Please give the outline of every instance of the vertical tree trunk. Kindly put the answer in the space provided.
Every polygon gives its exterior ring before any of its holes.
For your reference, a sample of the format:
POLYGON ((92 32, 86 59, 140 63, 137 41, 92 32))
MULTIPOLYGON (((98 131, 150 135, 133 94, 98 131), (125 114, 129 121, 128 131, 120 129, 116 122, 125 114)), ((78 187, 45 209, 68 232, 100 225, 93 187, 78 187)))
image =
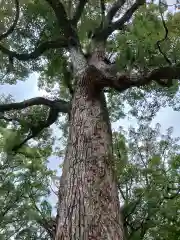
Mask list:
POLYGON ((114 171, 114 164, 112 154, 112 136, 108 113, 106 106, 104 93, 96 88, 92 88, 92 82, 98 81, 98 73, 90 68, 82 78, 78 80, 76 89, 73 100, 71 114, 71 123, 69 132, 69 136, 60 187, 58 220, 55 240, 88 240, 92 239, 103 240, 118 240, 123 239, 123 229, 120 214, 119 200, 114 171))

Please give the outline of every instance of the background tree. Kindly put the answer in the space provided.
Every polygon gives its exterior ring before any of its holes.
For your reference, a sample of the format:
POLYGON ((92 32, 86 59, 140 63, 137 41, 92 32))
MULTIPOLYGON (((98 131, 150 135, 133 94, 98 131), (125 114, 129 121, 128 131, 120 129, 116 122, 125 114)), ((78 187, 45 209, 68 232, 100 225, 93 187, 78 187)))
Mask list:
MULTIPOLYGON (((121 209, 124 219, 124 224, 127 239, 179 239, 179 199, 179 170, 180 166, 179 153, 179 138, 172 138, 173 133, 172 128, 167 129, 167 134, 162 135, 160 132, 160 125, 158 124, 153 128, 141 123, 137 129, 130 128, 126 133, 121 127, 118 132, 113 132, 114 148, 114 155, 116 162, 116 171, 118 179, 118 185, 122 204, 121 209)), ((8 160, 8 159, 1 156, 1 180, 2 184, 0 189, 1 193, 1 212, 0 210, 1 222, 0 226, 1 234, 1 239, 10 239, 14 237, 18 239, 54 239, 56 224, 55 217, 48 202, 47 194, 49 194, 50 177, 53 177, 51 172, 47 172, 46 167, 46 163, 38 158, 24 158, 24 153, 8 160)), ((1 143, 2 147, 5 144, 1 143)))
POLYGON ((124 226, 126 230, 127 239, 179 239, 179 223, 180 219, 178 214, 180 201, 179 174, 180 165, 179 154, 179 138, 172 138, 172 128, 167 129, 167 134, 160 134, 160 126, 158 123, 155 128, 151 128, 146 124, 140 124, 138 129, 131 128, 128 133, 122 130, 114 133, 115 155, 117 166, 118 184, 122 202, 124 202, 122 209, 124 220, 124 226))
MULTIPOLYGON (((154 115, 166 98, 171 100, 171 104, 177 95, 178 83, 172 79, 179 79, 180 71, 178 60, 179 44, 177 19, 180 18, 178 14, 168 14, 165 21, 163 16, 167 6, 166 2, 161 2, 157 5, 143 1, 130 2, 122 1, 83 1, 75 2, 47 0, 41 3, 36 1, 18 2, 1 2, 2 18, 1 25, 4 30, 0 37, 1 64, 2 82, 15 83, 16 79, 25 79, 31 71, 36 71, 40 73, 39 85, 51 88, 57 84, 59 89, 58 93, 65 99, 50 100, 43 98, 37 98, 18 103, 4 104, 0 106, 2 117, 6 119, 4 112, 23 109, 37 105, 47 106, 50 111, 39 119, 24 123, 19 117, 20 131, 18 129, 13 139, 14 145, 6 148, 7 155, 21 151, 23 146, 30 138, 37 137, 39 133, 57 120, 59 112, 68 113, 70 122, 69 135, 59 193, 59 200, 58 219, 56 231, 56 239, 69 239, 73 237, 83 239, 95 238, 106 239, 108 235, 112 239, 123 239, 123 230, 119 205, 117 184, 115 175, 112 148, 111 130, 108 115, 115 119, 121 114, 123 104, 127 102, 132 107, 131 114, 137 115, 136 106, 146 99, 144 106, 145 110, 149 105, 154 107, 154 112, 149 118, 154 115), (107 109, 104 92, 108 90, 108 97, 109 113, 107 109), (156 94, 152 102, 148 103, 148 97, 156 94), (112 111, 114 107, 118 110, 114 116, 112 111), (16 11, 13 24, 12 17, 16 11), (70 102, 64 101, 69 97, 70 102), (113 58, 117 64, 112 63, 113 58), (107 58, 111 53, 111 59, 107 58), (15 8, 11 7, 15 3, 15 8), (25 136, 25 140, 20 139, 25 136)), ((35 111, 42 112, 48 109, 39 107, 35 111)))
POLYGON ((53 238, 54 231, 52 223, 51 213, 52 207, 47 201, 50 193, 50 182, 53 172, 47 169, 47 161, 45 161, 50 151, 50 146, 47 141, 45 146, 43 147, 41 140, 38 148, 30 148, 26 147, 25 151, 15 155, 6 154, 4 150, 7 146, 12 146, 12 141, 13 141, 12 137, 18 133, 11 129, 9 123, 7 126, 2 119, 0 128, 1 136, 1 148, 0 171, 0 218, 1 222, 0 227, 0 237, 2 240, 11 239, 45 239, 53 238))

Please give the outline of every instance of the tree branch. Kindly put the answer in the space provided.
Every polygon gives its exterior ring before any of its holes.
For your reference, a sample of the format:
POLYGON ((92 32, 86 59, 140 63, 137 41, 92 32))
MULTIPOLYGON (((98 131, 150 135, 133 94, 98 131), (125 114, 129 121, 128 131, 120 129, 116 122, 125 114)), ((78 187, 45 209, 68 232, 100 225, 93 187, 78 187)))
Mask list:
POLYGON ((101 24, 100 25, 104 27, 105 21, 105 13, 106 11, 105 0, 100 0, 101 16, 101 24))
POLYGON ((19 153, 19 149, 29 140, 38 136, 44 129, 49 127, 54 123, 55 123, 58 118, 59 112, 58 108, 57 108, 54 106, 52 106, 49 111, 49 113, 47 119, 44 121, 38 121, 40 122, 36 125, 30 125, 29 128, 29 133, 25 139, 19 144, 15 144, 15 145, 12 149, 13 152, 17 153, 17 150, 19 153))
POLYGON ((77 5, 76 10, 73 17, 71 21, 74 26, 76 26, 81 17, 82 14, 85 6, 88 1, 89 0, 79 0, 79 3, 77 5))
POLYGON ((115 30, 122 29, 123 25, 128 21, 130 20, 132 16, 136 11, 136 9, 137 11, 139 7, 145 4, 145 0, 136 0, 136 2, 130 7, 132 8, 129 8, 121 18, 112 24, 112 28, 113 32, 115 30))
POLYGON ((15 18, 12 24, 8 30, 4 33, 0 35, 0 41, 7 37, 9 36, 7 35, 10 35, 14 30, 18 22, 19 16, 19 0, 15 0, 15 7, 16 9, 15 18))
POLYGON ((119 182, 118 184, 118 189, 124 201, 125 199, 126 201, 126 198, 121 188, 119 182))
POLYGON ((0 45, 0 51, 5 54, 12 58, 15 58, 22 61, 26 61, 38 58, 41 55, 46 51, 50 49, 60 48, 64 47, 68 47, 67 42, 67 40, 63 37, 62 37, 58 39, 53 41, 48 41, 40 44, 35 50, 30 53, 24 53, 20 54, 14 51, 12 51, 6 48, 2 45, 0 45))
POLYGON ((162 10, 161 11, 161 6, 162 2, 160 0, 159 5, 159 9, 161 17, 162 22, 165 32, 165 33, 164 37, 160 40, 156 41, 158 42, 156 43, 160 53, 161 53, 164 58, 169 65, 173 65, 172 64, 170 60, 167 56, 162 50, 160 44, 161 43, 165 41, 166 39, 167 41, 168 35, 168 29, 165 22, 162 10))
POLYGON ((58 22, 60 28, 61 28, 66 39, 67 41, 70 38, 77 38, 75 31, 71 24, 71 22, 68 18, 67 14, 63 5, 60 1, 61 0, 46 0, 46 2, 50 5, 53 10, 58 22))
POLYGON ((58 100, 54 100, 54 101, 46 99, 42 97, 35 97, 37 98, 32 98, 21 102, 5 104, 0 105, 0 112, 4 112, 14 110, 20 110, 31 106, 38 105, 44 105, 50 107, 55 107, 60 111, 58 112, 67 113, 69 112, 70 105, 69 103, 65 101, 60 99, 58 100))
MULTIPOLYGON (((40 56, 46 51, 50 49, 60 48, 64 47, 66 48, 68 47, 67 36, 72 36, 72 32, 74 33, 70 23, 67 17, 63 4, 58 1, 52 0, 46 0, 51 6, 53 9, 57 18, 58 22, 64 33, 66 37, 62 36, 59 38, 53 41, 47 41, 38 45, 39 46, 35 48, 35 50, 30 53, 24 53, 20 54, 14 51, 12 51, 6 48, 2 45, 0 45, 0 51, 4 54, 8 55, 10 60, 11 59, 15 58, 22 61, 26 61, 38 58, 40 56)), ((16 9, 18 6, 18 11, 16 11, 16 15, 18 15, 15 19, 14 23, 8 31, 0 37, 0 40, 11 33, 14 29, 17 23, 19 16, 19 5, 18 0, 15 0, 17 4, 16 5, 16 9)))
POLYGON ((97 33, 95 37, 99 39, 97 40, 102 40, 106 39, 116 30, 122 30, 124 28, 124 24, 130 20, 132 16, 135 12, 140 6, 145 4, 145 0, 136 0, 136 1, 125 13, 120 19, 114 22, 107 26, 103 29, 97 33))
POLYGON ((180 64, 179 64, 172 66, 160 67, 151 71, 150 73, 139 76, 135 75, 131 76, 127 74, 123 74, 116 77, 106 75, 106 80, 104 80, 104 86, 102 87, 110 87, 115 89, 120 92, 122 92, 131 87, 138 87, 143 86, 149 84, 153 81, 154 81, 163 87, 169 87, 173 86, 173 79, 179 79, 180 77, 180 64))
POLYGON ((113 3, 110 9, 107 14, 106 19, 107 17, 107 23, 111 23, 113 19, 113 18, 118 11, 119 11, 126 1, 127 0, 117 0, 117 1, 113 3))
MULTIPOLYGON (((37 98, 32 98, 28 100, 26 100, 22 102, 16 103, 4 104, 0 105, 0 112, 4 112, 14 110, 18 110, 26 108, 31 106, 38 105, 44 105, 50 107, 49 113, 47 119, 44 121, 39 121, 38 125, 32 125, 32 124, 28 126, 29 130, 29 132, 26 138, 20 143, 13 146, 12 151, 16 153, 20 151, 18 150, 29 140, 38 136, 39 133, 44 129, 49 127, 54 123, 55 123, 58 117, 59 112, 66 113, 70 112, 70 104, 67 102, 63 100, 56 100, 52 101, 44 98, 42 97, 35 97, 37 98)), ((6 118, 2 116, 1 118, 9 121, 14 119, 6 119, 6 118)))

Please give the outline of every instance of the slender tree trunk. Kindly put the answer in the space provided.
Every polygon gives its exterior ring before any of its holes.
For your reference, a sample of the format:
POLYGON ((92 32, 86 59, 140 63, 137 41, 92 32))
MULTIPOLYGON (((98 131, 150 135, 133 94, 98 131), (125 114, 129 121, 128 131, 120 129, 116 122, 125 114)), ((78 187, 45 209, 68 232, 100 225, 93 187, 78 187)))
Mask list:
POLYGON ((112 154, 112 136, 108 113, 106 105, 104 93, 92 84, 98 80, 98 71, 94 68, 90 68, 86 72, 78 81, 73 100, 71 114, 71 122, 68 142, 61 180, 59 195, 59 203, 58 218, 56 234, 56 240, 68 240, 72 239, 77 240, 88 240, 92 239, 105 240, 118 240, 123 239, 123 229, 120 214, 120 210, 117 187, 115 178, 113 157, 112 154))

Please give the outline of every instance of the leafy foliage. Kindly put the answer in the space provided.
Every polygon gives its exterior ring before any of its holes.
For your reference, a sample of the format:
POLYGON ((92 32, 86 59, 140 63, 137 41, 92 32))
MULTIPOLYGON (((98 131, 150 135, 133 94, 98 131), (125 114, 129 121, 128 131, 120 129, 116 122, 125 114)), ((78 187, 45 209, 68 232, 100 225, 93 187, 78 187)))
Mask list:
MULTIPOLYGON (((136 13, 134 18, 125 33, 120 32, 113 36, 113 40, 114 44, 112 46, 112 40, 109 49, 110 52, 114 52, 119 70, 124 71, 126 70, 131 71, 147 71, 150 69, 156 68, 167 63, 163 55, 159 51, 157 44, 158 41, 164 38, 165 32, 160 15, 159 6, 154 4, 148 4, 140 8, 136 13)), ((162 88, 156 84, 139 88, 128 89, 125 93, 119 94, 112 89, 108 95, 108 102, 110 105, 110 110, 112 117, 111 119, 114 121, 118 120, 124 110, 122 104, 127 103, 132 110, 128 113, 136 117, 138 116, 138 109, 143 107, 145 113, 150 106, 154 107, 155 112, 151 118, 152 119, 160 108, 168 105, 172 107, 176 110, 179 110, 179 88, 178 81, 174 79, 174 85, 170 88, 162 88), (111 109, 116 109, 116 111, 111 111, 111 109), (150 103, 147 102, 150 98, 150 103)), ((179 54, 180 44, 178 34, 179 29, 178 24, 180 14, 179 12, 172 14, 169 11, 165 20, 168 30, 168 38, 161 43, 161 50, 163 51, 173 64, 179 59, 179 54)), ((163 13, 166 9, 162 9, 163 13)))
POLYGON ((114 133, 114 136, 116 149, 115 153, 117 161, 117 174, 119 181, 119 188, 122 200, 125 204, 122 208, 124 219, 124 224, 126 228, 128 239, 165 239, 179 239, 180 227, 179 229, 180 220, 179 216, 180 200, 180 190, 179 185, 180 179, 179 175, 180 167, 180 157, 179 153, 180 147, 179 142, 180 138, 172 138, 172 128, 168 129, 166 134, 162 135, 160 132, 160 125, 158 124, 153 128, 140 124, 138 129, 130 128, 128 133, 121 129, 119 133, 114 133))
POLYGON ((10 146, 7 142, 7 136, 12 136, 12 130, 4 129, 3 135, 1 134, 0 142, 1 147, 0 166, 0 231, 0 238, 5 240, 13 237, 18 240, 23 239, 48 239, 48 234, 42 224, 44 218, 48 221, 51 217, 51 207, 47 201, 50 191, 49 187, 51 178, 54 173, 46 167, 47 162, 46 158, 47 154, 46 148, 38 152, 37 148, 32 149, 26 147, 25 154, 17 154, 14 156, 11 154, 5 154, 4 150, 4 146, 10 146))

